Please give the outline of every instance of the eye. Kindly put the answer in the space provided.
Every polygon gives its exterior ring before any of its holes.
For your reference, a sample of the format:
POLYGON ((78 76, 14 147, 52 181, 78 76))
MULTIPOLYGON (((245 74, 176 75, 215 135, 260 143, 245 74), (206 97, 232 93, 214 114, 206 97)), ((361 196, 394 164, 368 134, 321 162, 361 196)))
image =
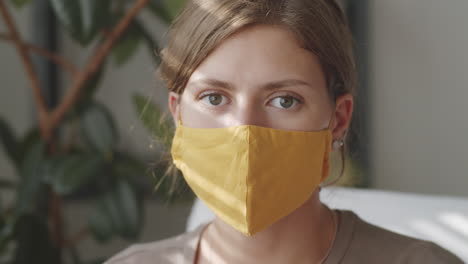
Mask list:
POLYGON ((200 100, 202 100, 206 103, 213 106, 217 106, 225 103, 226 99, 226 97, 220 94, 216 93, 210 93, 201 96, 200 100))
POLYGON ((275 98, 271 101, 273 105, 273 106, 285 109, 288 109, 294 106, 299 103, 300 103, 300 100, 292 96, 288 96, 280 96, 275 98))

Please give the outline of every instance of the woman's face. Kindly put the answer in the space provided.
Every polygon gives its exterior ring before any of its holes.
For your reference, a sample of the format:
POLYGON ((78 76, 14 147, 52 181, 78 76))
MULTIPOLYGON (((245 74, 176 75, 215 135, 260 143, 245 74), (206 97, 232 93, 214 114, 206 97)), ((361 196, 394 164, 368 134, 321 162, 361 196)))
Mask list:
POLYGON ((172 92, 169 96, 169 107, 176 122, 179 112, 183 124, 188 127, 203 128, 214 128, 241 125, 253 125, 290 130, 312 131, 327 128, 332 116, 337 119, 332 124, 332 129, 341 122, 341 127, 347 127, 351 116, 352 104, 352 97, 348 96, 344 107, 342 97, 337 104, 337 108, 341 107, 344 114, 337 114, 327 94, 326 81, 318 59, 313 53, 301 48, 293 33, 281 27, 265 25, 257 25, 245 29, 229 37, 207 57, 191 76, 182 95, 172 92))

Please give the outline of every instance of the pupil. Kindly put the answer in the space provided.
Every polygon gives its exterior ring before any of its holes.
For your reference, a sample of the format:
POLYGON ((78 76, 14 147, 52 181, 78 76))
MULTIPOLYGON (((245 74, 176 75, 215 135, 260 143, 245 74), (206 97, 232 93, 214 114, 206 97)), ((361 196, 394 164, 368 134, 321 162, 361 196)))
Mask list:
POLYGON ((221 102, 221 97, 217 95, 210 95, 209 98, 210 103, 214 105, 219 105, 221 102))
POLYGON ((289 108, 292 104, 293 102, 292 98, 288 97, 283 97, 280 102, 281 106, 285 108, 289 108))

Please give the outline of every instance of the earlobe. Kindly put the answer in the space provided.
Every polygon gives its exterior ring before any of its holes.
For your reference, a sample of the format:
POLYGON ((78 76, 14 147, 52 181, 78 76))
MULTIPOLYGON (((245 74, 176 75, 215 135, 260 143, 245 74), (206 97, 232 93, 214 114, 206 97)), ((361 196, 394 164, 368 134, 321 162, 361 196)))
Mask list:
POLYGON ((169 91, 168 102, 169 110, 170 110, 173 120, 174 124, 177 125, 177 118, 179 114, 180 109, 179 108, 180 94, 176 93, 171 91, 170 93, 169 91))

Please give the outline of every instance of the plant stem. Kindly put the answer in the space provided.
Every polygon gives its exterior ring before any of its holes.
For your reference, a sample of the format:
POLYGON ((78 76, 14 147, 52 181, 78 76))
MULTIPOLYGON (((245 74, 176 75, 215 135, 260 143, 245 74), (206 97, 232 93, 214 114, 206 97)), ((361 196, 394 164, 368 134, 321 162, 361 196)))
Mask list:
MULTIPOLYGON (((50 222, 51 228, 50 228, 53 241, 61 250, 64 238, 63 227, 62 204, 62 200, 60 196, 51 189, 49 192, 49 214, 48 218, 50 222)), ((60 249, 60 255, 61 251, 60 249)))
MULTIPOLYGON (((60 66, 65 70, 68 71, 71 75, 75 75, 79 72, 78 71, 74 65, 66 60, 62 57, 59 55, 47 50, 35 45, 28 43, 22 42, 23 47, 24 46, 29 50, 36 53, 41 56, 45 57, 56 64, 60 66)), ((0 40, 13 41, 15 41, 12 37, 7 34, 4 34, 0 33, 0 40)))
MULTIPOLYGON (((108 33, 105 40, 91 57, 89 62, 83 71, 77 74, 71 87, 57 108, 51 113, 50 127, 52 128, 57 126, 68 111, 79 98, 81 90, 83 89, 87 80, 93 76, 99 69, 104 60, 107 56, 115 43, 128 27, 131 22, 143 7, 148 4, 149 0, 138 0, 130 10, 126 14, 112 31, 108 33)), ((84 238, 89 234, 89 228, 84 228, 77 233, 71 236, 71 238, 67 240, 61 240, 61 247, 67 247, 72 246, 84 238)), ((60 215, 55 214, 53 217, 57 220, 62 220, 60 215)), ((58 238, 64 238, 59 236, 58 236, 58 238)))
POLYGON ((50 138, 52 129, 49 128, 48 119, 49 115, 46 103, 44 98, 41 92, 41 88, 37 74, 34 69, 33 64, 29 55, 27 47, 23 43, 18 32, 11 16, 4 2, 4 0, 0 0, 0 12, 9 31, 9 34, 11 37, 21 58, 23 64, 30 81, 33 91, 35 100, 38 110, 40 131, 43 138, 50 138))
MULTIPOLYGON (((145 7, 150 0, 136 0, 136 2, 128 11, 111 32, 107 34, 105 39, 95 52, 90 58, 85 68, 81 71, 77 71, 74 66, 69 63, 59 56, 41 48, 26 43, 22 41, 11 16, 6 7, 4 0, 0 0, 0 12, 8 29, 7 34, 3 34, 1 38, 14 42, 23 63, 30 81, 37 107, 39 118, 39 125, 42 139, 51 147, 53 132, 60 123, 66 114, 79 98, 81 92, 85 87, 86 82, 99 70, 104 60, 107 56, 116 42, 129 26, 133 19, 137 16, 141 9, 145 7), (34 69, 31 59, 29 55, 29 51, 33 51, 48 58, 64 68, 73 73, 74 78, 70 88, 58 106, 50 113, 42 94, 38 76, 34 69)), ((52 190, 49 191, 49 208, 48 217, 51 228, 51 233, 55 243, 61 247, 72 245, 83 238, 90 231, 86 228, 72 236, 70 240, 65 240, 63 231, 62 198, 52 190)))
POLYGON ((115 43, 126 29, 127 29, 130 23, 143 7, 148 4, 149 0, 138 0, 133 6, 119 22, 115 28, 110 32, 107 38, 100 46, 90 60, 85 69, 81 73, 77 75, 72 84, 71 87, 57 108, 51 114, 50 126, 53 127, 57 126, 74 103, 79 99, 80 93, 87 80, 95 74, 115 43))

